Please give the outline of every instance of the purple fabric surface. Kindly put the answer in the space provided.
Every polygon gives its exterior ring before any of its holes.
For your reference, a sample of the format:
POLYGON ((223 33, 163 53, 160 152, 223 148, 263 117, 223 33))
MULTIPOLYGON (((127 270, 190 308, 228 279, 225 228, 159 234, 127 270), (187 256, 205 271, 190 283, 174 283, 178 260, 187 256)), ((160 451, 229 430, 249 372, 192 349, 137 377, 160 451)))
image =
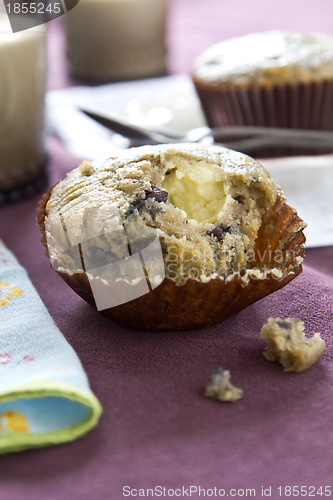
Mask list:
MULTIPOLYGON (((158 485, 168 488, 196 485, 205 488, 225 488, 227 497, 230 488, 256 488, 256 498, 261 498, 261 487, 272 486, 272 498, 288 498, 276 488, 290 485, 321 486, 332 485, 333 479, 333 363, 333 247, 308 249, 303 274, 286 287, 226 321, 211 328, 191 332, 145 333, 122 328, 93 310, 71 291, 51 269, 43 249, 35 219, 35 210, 39 195, 27 200, 0 208, 0 236, 28 271, 31 279, 60 329, 77 352, 87 372, 92 388, 102 403, 104 412, 97 428, 77 441, 56 447, 0 456, 0 499, 21 500, 47 500, 122 499, 122 486, 128 485, 134 488, 153 488, 158 485), (284 374, 280 365, 267 362, 262 355, 265 342, 259 339, 259 331, 269 316, 295 316, 304 320, 308 334, 320 331, 327 344, 321 361, 303 374, 284 374), (235 404, 222 404, 204 397, 203 392, 212 370, 221 365, 231 371, 233 384, 244 389, 244 398, 235 404)), ((332 31, 333 6, 331 2, 294 1, 268 2, 254 0, 249 8, 246 0, 236 0, 225 10, 224 2, 214 1, 180 0, 173 3, 170 31, 170 69, 174 72, 188 70, 194 53, 221 38, 260 29, 279 27, 332 31)), ((56 139, 50 138, 47 143, 50 156, 50 184, 55 183, 78 164, 78 159, 71 157, 56 139)), ((57 68, 51 67, 50 87, 69 85, 66 75, 57 68)))

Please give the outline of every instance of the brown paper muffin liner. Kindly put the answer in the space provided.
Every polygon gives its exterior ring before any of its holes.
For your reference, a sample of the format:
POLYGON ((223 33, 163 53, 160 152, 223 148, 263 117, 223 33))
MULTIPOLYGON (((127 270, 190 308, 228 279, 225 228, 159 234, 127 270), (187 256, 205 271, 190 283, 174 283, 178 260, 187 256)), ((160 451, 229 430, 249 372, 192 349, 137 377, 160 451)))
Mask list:
MULTIPOLYGON (((205 83, 194 78, 194 83, 199 97, 209 126, 213 127, 226 126, 258 126, 333 131, 333 80, 318 82, 276 86, 244 86, 216 85, 205 83)), ((260 157, 272 157, 276 156, 320 154, 328 153, 333 151, 333 144, 331 148, 303 148, 274 146, 251 151, 251 156, 260 157)))
MULTIPOLYGON (((176 330, 193 329, 212 325, 227 318, 253 303, 283 287, 301 273, 305 238, 302 230, 305 225, 293 208, 286 204, 282 192, 279 191, 275 205, 265 213, 255 244, 254 258, 248 268, 254 271, 247 283, 242 279, 244 270, 233 275, 227 279, 215 278, 205 283, 189 278, 184 285, 178 286, 167 277, 157 288, 134 300, 101 312, 122 325, 142 330, 176 330), (277 275, 273 269, 275 265, 273 255, 279 255, 282 276, 277 275), (257 271, 264 272, 264 278, 260 278, 257 271)), ((57 271, 63 280, 92 307, 96 307, 89 280, 84 272, 73 274, 57 271)), ((39 206, 37 219, 42 235, 41 241, 46 248, 46 255, 49 256, 47 246, 45 230, 45 208, 51 191, 43 196, 39 206)))

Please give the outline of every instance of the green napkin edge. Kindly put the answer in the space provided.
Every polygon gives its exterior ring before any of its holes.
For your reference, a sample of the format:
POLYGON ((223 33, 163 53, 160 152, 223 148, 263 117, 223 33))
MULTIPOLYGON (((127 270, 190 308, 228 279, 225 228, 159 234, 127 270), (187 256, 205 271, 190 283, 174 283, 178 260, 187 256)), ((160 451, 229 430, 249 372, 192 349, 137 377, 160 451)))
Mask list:
POLYGON ((40 398, 52 396, 62 397, 70 400, 78 402, 90 408, 91 412, 88 418, 79 424, 52 432, 41 434, 36 434, 21 432, 17 432, 0 436, 0 454, 20 451, 32 448, 37 448, 50 446, 72 441, 84 435, 96 426, 102 413, 102 407, 95 395, 91 392, 80 389, 70 384, 47 381, 37 381, 26 384, 22 384, 11 389, 10 391, 0 392, 0 403, 10 402, 16 399, 23 399, 40 398))

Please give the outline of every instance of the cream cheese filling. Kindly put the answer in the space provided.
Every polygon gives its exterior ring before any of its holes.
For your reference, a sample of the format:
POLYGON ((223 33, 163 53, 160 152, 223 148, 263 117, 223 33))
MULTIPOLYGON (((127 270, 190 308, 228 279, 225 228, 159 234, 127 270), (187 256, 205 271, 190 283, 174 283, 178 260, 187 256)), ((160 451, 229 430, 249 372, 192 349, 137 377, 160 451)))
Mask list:
POLYGON ((199 167, 189 162, 179 160, 176 166, 169 170, 165 176, 162 186, 168 193, 170 202, 176 207, 184 211, 187 217, 203 224, 208 223, 215 224, 218 220, 226 200, 226 196, 224 188, 224 177, 223 172, 220 168, 208 163, 206 164, 201 163, 199 167))

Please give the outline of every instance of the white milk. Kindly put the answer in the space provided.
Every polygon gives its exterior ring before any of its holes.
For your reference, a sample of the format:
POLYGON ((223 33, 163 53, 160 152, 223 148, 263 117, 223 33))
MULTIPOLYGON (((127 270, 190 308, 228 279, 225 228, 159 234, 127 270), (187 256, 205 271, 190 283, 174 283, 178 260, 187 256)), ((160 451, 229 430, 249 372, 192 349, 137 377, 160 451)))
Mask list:
POLYGON ((44 140, 44 105, 46 70, 46 32, 44 27, 34 28, 13 34, 6 14, 0 12, 0 193, 28 183, 41 176, 45 159, 44 140))
POLYGON ((165 57, 166 53, 165 40, 167 9, 168 0, 80 0, 79 4, 64 17, 67 35, 67 49, 71 73, 76 77, 87 80, 105 82, 115 80, 121 80, 155 76, 165 73, 166 68, 165 57))

